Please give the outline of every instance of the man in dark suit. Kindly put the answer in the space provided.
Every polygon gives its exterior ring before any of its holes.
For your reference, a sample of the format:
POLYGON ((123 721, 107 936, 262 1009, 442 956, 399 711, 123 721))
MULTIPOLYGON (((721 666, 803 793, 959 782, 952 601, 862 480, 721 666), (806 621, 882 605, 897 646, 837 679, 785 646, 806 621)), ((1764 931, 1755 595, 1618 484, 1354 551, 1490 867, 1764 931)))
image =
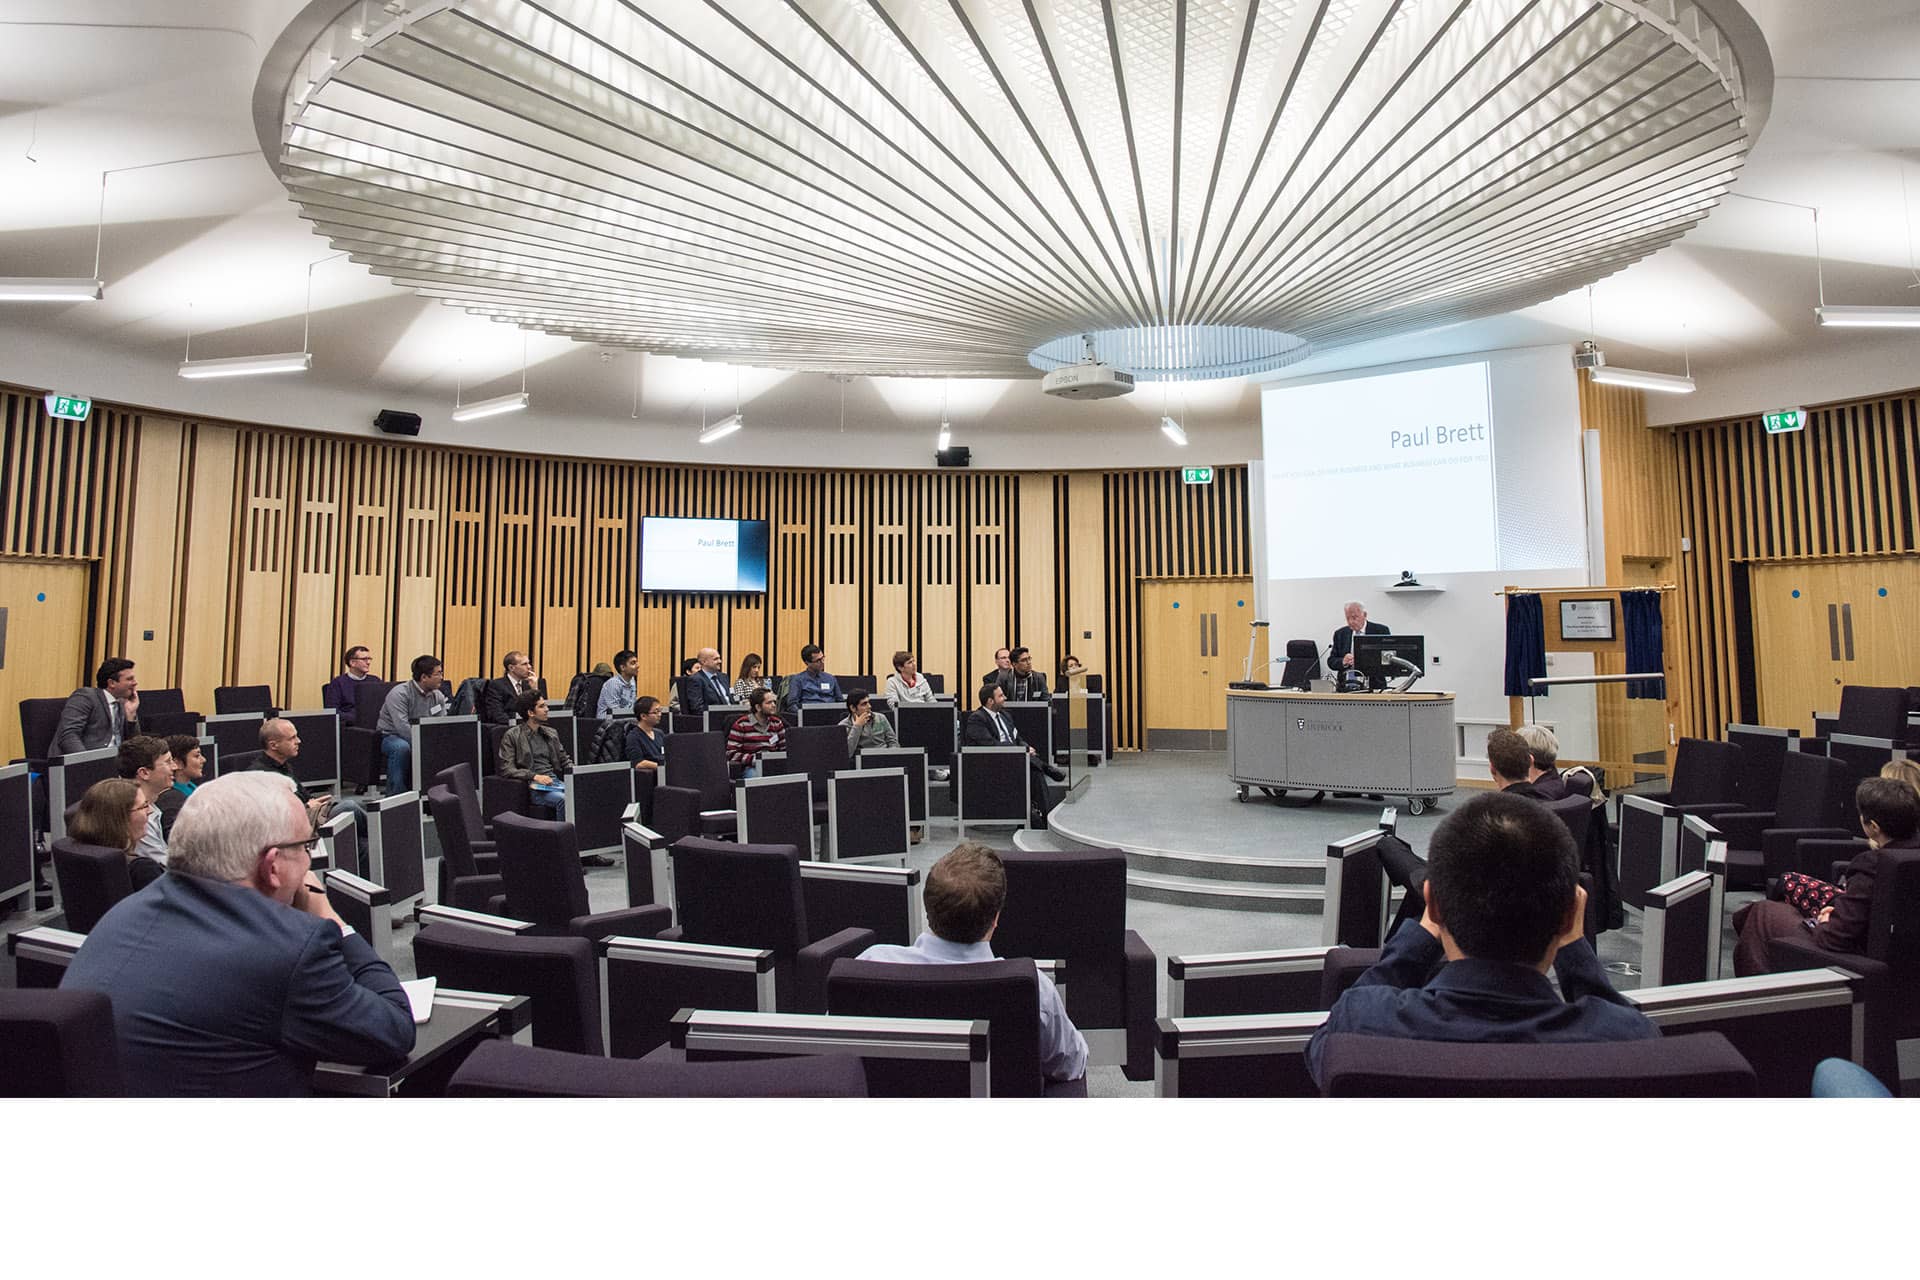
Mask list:
POLYGON ((527 655, 519 651, 510 651, 504 658, 505 674, 488 682, 482 693, 480 715, 484 723, 506 725, 514 723, 516 718, 512 710, 513 702, 521 693, 536 688, 543 699, 547 696, 545 681, 537 677, 527 655))
POLYGON ((309 870, 314 836, 308 814, 284 780, 263 772, 241 772, 201 785, 183 805, 171 836, 169 872, 147 889, 121 901, 96 925, 63 976, 62 987, 102 991, 111 999, 126 1091, 134 1096, 298 1096, 309 1092, 312 1068, 318 1060, 371 1066, 398 1061, 413 1049, 415 1031, 407 997, 392 970, 358 934, 347 934, 309 870))
POLYGON ((96 673, 96 687, 75 689, 63 707, 51 747, 52 755, 60 756, 120 745, 127 738, 138 734, 137 717, 138 705, 137 680, 133 661, 120 657, 109 657, 101 664, 96 673))
POLYGON ((1333 634, 1327 666, 1332 677, 1339 681, 1342 672, 1353 668, 1353 638, 1356 633, 1384 635, 1391 634, 1387 625, 1369 621, 1365 605, 1357 601, 1348 601, 1344 607, 1345 625, 1333 634))
POLYGON ((1508 794, 1544 802, 1550 798, 1528 780, 1533 764, 1532 753, 1525 739, 1512 729, 1497 728, 1489 732, 1486 748, 1490 776, 1498 788, 1508 794))
POLYGON ((1003 710, 1007 700, 1003 686, 991 680, 980 689, 980 706, 966 717, 963 727, 963 743, 967 746, 1019 745, 1027 748, 1031 777, 1031 793, 1039 821, 1034 825, 1045 828, 1045 816, 1055 807, 1055 801, 1047 784, 1047 779, 1064 780, 1065 773, 1051 762, 1040 760, 1035 749, 1022 738, 1017 727, 1003 710))
POLYGON ((686 714, 703 715, 707 707, 730 705, 732 700, 722 656, 716 648, 702 647, 696 654, 697 668, 685 679, 682 712, 686 714))
POLYGON ((1326 1037, 1339 1032, 1468 1043, 1584 1043, 1658 1038, 1659 1028, 1613 989, 1583 933, 1586 893, 1578 886, 1576 854, 1570 832, 1544 807, 1508 795, 1477 795, 1443 821, 1431 837, 1429 873, 1417 890, 1425 905, 1417 925, 1399 928, 1389 937, 1380 959, 1337 1000, 1307 1048, 1307 1068, 1319 1083, 1326 1037), (1550 967, 1559 979, 1558 992, 1545 976, 1550 967))

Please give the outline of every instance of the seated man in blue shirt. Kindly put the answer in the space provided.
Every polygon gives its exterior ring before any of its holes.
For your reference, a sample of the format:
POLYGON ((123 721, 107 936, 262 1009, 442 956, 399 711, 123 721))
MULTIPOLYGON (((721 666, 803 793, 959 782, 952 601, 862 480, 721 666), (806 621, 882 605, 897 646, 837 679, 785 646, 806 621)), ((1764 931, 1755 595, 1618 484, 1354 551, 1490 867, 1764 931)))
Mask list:
POLYGON ((800 724, 799 708, 802 703, 832 703, 844 705, 844 695, 834 676, 826 672, 823 648, 816 644, 808 644, 800 650, 804 670, 788 678, 783 705, 789 724, 800 724))
MULTIPOLYGON (((859 956, 860 960, 920 964, 988 963, 996 959, 990 944, 1007 892, 1006 873, 998 852, 971 841, 957 846, 932 866, 926 879, 923 898, 928 927, 910 947, 888 944, 871 946, 859 956)), ((1039 1001, 1041 1071, 1051 1081, 1072 1081, 1085 1076, 1089 1046, 1067 1016, 1060 993, 1050 979, 1036 973, 1039 1001)))
POLYGON ((1402 927, 1390 936, 1381 958, 1340 997, 1307 1048, 1307 1067, 1318 1084, 1326 1037, 1337 1032, 1454 1042, 1555 1043, 1637 1040, 1658 1037, 1657 1027, 1613 990, 1583 932, 1586 892, 1577 884, 1577 852, 1565 826, 1545 805, 1495 792, 1475 797, 1442 822, 1432 837, 1424 886, 1425 910, 1418 927, 1402 927), (1550 966, 1559 980, 1558 994, 1545 977, 1550 966))

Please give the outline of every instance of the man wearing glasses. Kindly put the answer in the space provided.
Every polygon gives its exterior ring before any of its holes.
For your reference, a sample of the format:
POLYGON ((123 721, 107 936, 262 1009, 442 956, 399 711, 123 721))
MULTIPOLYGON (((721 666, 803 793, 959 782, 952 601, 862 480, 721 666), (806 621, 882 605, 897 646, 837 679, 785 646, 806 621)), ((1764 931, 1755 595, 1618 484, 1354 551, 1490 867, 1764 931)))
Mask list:
POLYGON ((282 779, 265 772, 243 772, 200 785, 181 807, 169 844, 169 874, 112 908, 89 935, 63 977, 62 987, 101 991, 111 997, 125 1087, 132 1096, 297 1096, 307 1094, 317 1060, 372 1066, 401 1060, 414 1046, 414 1026, 406 995, 393 971, 360 936, 346 931, 308 867, 315 838, 308 812, 282 779))

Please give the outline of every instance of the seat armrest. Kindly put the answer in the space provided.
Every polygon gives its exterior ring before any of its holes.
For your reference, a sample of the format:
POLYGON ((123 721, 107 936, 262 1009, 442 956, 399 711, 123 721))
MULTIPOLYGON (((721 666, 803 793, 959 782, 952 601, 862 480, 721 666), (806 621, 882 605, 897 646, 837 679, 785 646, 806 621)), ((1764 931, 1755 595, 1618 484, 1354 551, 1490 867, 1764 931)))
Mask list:
POLYGON ((489 913, 497 915, 505 915, 507 899, 504 893, 489 898, 486 909, 489 913))
POLYGON ((1329 950, 1323 966, 1320 1004, 1322 1010, 1330 1010, 1341 995, 1368 969, 1379 960, 1383 952, 1377 948, 1341 948, 1329 950))
POLYGON ((495 896, 504 894, 504 877, 494 874, 455 878, 451 884, 450 905, 464 910, 485 911, 495 896))
POLYGON ((485 853, 475 852, 474 859, 477 875, 499 875, 499 856, 497 852, 489 852, 485 853))
POLYGON ((1731 848, 1742 849, 1756 849, 1760 847, 1761 833, 1773 824, 1776 815, 1774 811, 1731 811, 1715 815, 1714 824, 1727 839, 1731 848))
POLYGON ((1861 1063, 1898 1096, 1900 1084, 1898 1061, 1898 1022, 1892 967, 1860 954, 1837 952, 1820 948, 1809 938, 1775 938, 1768 944, 1768 965, 1772 972, 1833 968, 1861 977, 1859 996, 1865 1012, 1861 1063))
POLYGON ((800 949, 795 957, 794 972, 796 986, 794 1012, 823 1014, 827 1012, 825 990, 827 974, 836 958, 854 958, 878 941, 878 935, 872 929, 849 927, 800 949))
POLYGON ((572 934, 595 941, 615 935, 652 938, 672 925, 672 913, 668 908, 654 904, 574 917, 569 922, 569 930, 572 934))
POLYGON ((1126 1054, 1123 1071, 1130 1081, 1151 1081, 1154 1077, 1154 1040, 1156 1031, 1157 997, 1156 955, 1135 930, 1127 929, 1123 936, 1123 1008, 1126 1054))
POLYGON ((477 861, 486 858, 493 857, 497 858, 497 841, 490 839, 470 842, 470 850, 477 861))
POLYGON ((1769 969, 1773 972, 1799 971, 1833 967, 1857 974, 1865 980, 1869 997, 1892 976, 1890 966, 1860 954, 1831 951, 1815 945, 1810 938, 1772 938, 1768 948, 1769 969))
POLYGON ((1743 812, 1743 806, 1737 802, 1702 802, 1698 803, 1669 806, 1673 811, 1685 815, 1700 816, 1705 817, 1732 813, 1743 812))
POLYGON ((1789 871, 1804 869, 1802 862, 1798 855, 1798 847, 1801 841, 1848 839, 1851 833, 1839 828, 1776 828, 1763 830, 1760 844, 1764 865, 1764 874, 1768 877, 1782 876, 1789 871))

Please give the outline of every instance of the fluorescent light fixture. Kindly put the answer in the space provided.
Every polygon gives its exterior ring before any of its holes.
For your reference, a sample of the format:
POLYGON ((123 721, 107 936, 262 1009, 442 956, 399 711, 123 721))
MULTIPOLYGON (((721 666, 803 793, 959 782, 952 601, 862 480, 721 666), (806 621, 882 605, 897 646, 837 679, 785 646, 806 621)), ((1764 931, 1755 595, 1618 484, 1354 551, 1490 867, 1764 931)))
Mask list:
POLYGON ((1160 428, 1163 434, 1176 445, 1184 447, 1188 444, 1188 438, 1182 427, 1169 416, 1163 416, 1160 422, 1160 428))
POLYGON ((191 379, 222 378, 308 371, 312 364, 311 352, 301 352, 185 361, 178 366, 178 376, 191 379))
POLYGON ((710 444, 740 430, 744 424, 742 415, 737 412, 719 420, 704 430, 698 438, 700 444, 710 444))
POLYGON ((1625 387, 1660 393, 1683 394, 1691 393, 1696 389, 1692 376, 1673 375, 1613 366, 1589 368, 1588 377, 1593 384, 1625 387))
POLYGON ((0 279, 0 302, 76 302, 101 300, 104 285, 99 279, 83 278, 16 277, 0 279))
POLYGON ((464 422, 522 410, 529 406, 528 392, 522 391, 456 407, 451 416, 453 421, 464 422))
POLYGON ((1821 305, 1815 309, 1819 324, 1825 327, 1893 328, 1920 328, 1920 306, 1821 305))
POLYGON ((941 424, 937 439, 937 449, 946 450, 951 446, 951 434, 950 425, 944 420, 941 424))

